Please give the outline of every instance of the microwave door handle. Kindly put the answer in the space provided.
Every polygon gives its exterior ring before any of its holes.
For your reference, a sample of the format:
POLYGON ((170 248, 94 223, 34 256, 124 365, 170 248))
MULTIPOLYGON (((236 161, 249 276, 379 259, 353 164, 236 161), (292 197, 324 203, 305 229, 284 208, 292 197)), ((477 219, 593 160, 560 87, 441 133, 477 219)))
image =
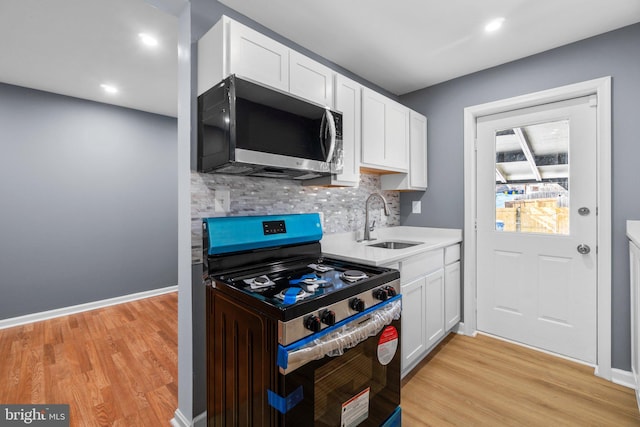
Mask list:
POLYGON ((325 117, 328 124, 328 128, 330 136, 330 143, 328 151, 326 154, 326 162, 331 162, 334 154, 336 142, 336 127, 335 122, 330 110, 327 109, 323 118, 323 122, 325 117))
POLYGON ((325 112, 322 117, 320 127, 319 136, 320 146, 322 153, 323 158, 327 159, 327 153, 325 143, 327 131, 327 118, 326 109, 325 112))

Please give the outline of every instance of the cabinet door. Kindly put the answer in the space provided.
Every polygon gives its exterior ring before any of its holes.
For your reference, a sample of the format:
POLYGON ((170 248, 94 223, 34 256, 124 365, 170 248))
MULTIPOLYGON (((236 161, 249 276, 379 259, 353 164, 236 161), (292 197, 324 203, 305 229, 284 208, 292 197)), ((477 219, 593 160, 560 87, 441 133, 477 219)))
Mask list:
POLYGON ((444 271, 441 269, 425 277, 425 286, 426 290, 425 295, 426 300, 425 304, 426 308, 426 344, 427 348, 432 347, 440 338, 444 336, 444 271))
POLYGON ((335 84, 335 109, 343 113, 342 127, 343 125, 343 148, 344 168, 342 173, 335 177, 337 184, 343 184, 358 185, 359 181, 360 153, 361 129, 361 85, 341 75, 336 75, 335 84))
POLYGON ((445 267, 445 294, 444 298, 445 304, 445 327, 447 331, 453 328, 460 320, 460 262, 458 261, 445 267))
POLYGON ((385 165, 400 170, 409 170, 408 159, 409 137, 409 109, 402 105, 389 99, 386 104, 385 117, 385 165))
POLYGON ((362 162, 368 166, 379 167, 385 164, 385 108, 386 98, 379 94, 364 87, 362 94, 362 162))
POLYGON ((229 58, 227 74, 236 74, 285 91, 289 91, 289 48, 233 20, 229 20, 228 27, 228 52, 229 58))
POLYGON ((289 60, 289 88, 291 93, 333 109, 333 78, 334 72, 329 68, 297 52, 291 50, 289 60))
POLYGON ((427 348, 426 343, 425 301, 426 301, 425 284, 425 279, 421 278, 402 286, 401 290, 402 294, 402 335, 401 339, 402 351, 402 372, 405 373, 405 370, 414 362, 423 355, 427 348))
POLYGON ((410 163, 409 176, 410 188, 415 189, 427 189, 427 118, 424 116, 414 111, 410 111, 410 163))

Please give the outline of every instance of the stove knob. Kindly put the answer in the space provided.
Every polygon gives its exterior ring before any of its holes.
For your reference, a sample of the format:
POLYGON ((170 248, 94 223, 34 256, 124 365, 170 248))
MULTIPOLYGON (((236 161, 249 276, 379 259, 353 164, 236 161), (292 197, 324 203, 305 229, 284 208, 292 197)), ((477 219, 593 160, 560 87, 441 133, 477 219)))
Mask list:
POLYGON ((365 305, 364 301, 359 298, 353 298, 349 303, 350 308, 355 311, 359 312, 363 312, 365 309, 365 305))
POLYGON ((389 297, 390 296, 387 288, 381 288, 374 291, 373 295, 375 299, 382 301, 386 301, 389 297))
POLYGON ((311 315, 304 320, 304 327, 314 332, 318 332, 320 331, 322 327, 321 322, 319 317, 315 315, 311 315))
POLYGON ((336 323, 336 319, 335 312, 331 310, 326 310, 322 313, 321 318, 321 322, 329 326, 332 326, 336 323))
POLYGON ((388 286, 385 288, 389 297, 393 297, 397 295, 396 289, 392 286, 388 286))

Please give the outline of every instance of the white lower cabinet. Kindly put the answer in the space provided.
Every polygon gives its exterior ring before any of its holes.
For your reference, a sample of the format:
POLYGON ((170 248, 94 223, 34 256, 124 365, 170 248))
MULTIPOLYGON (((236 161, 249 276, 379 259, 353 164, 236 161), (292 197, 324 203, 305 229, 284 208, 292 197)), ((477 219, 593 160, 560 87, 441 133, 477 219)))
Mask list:
POLYGON ((426 302, 425 306, 426 312, 426 330, 427 334, 426 345, 427 349, 436 344, 445 334, 444 303, 444 273, 443 268, 430 274, 425 278, 426 296, 426 302))
POLYGON ((451 264, 445 266, 444 274, 445 274, 444 282, 445 286, 445 328, 450 329, 457 325, 460 321, 461 303, 460 299, 461 293, 461 277, 460 273, 461 269, 459 260, 451 264))
POLYGON ((426 293, 425 278, 419 278, 401 287, 403 309, 402 320, 402 367, 411 365, 419 359, 426 350, 426 311, 425 307, 426 299, 426 293))
POLYGON ((401 275, 401 288, 403 309, 402 314, 402 373, 403 377, 415 367, 442 339, 449 332, 460 322, 460 245, 456 244, 446 248, 431 251, 409 257, 390 267, 399 268, 401 275))

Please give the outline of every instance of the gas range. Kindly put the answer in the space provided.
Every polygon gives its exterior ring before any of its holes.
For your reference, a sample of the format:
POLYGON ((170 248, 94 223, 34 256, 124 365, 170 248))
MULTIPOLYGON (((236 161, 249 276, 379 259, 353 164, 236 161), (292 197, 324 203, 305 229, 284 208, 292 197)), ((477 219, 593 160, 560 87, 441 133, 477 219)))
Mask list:
POLYGON ((268 313, 280 323, 278 343, 285 345, 334 325, 400 293, 398 272, 391 269, 345 262, 320 256, 321 257, 306 257, 280 261, 214 274, 210 277, 218 289, 223 288, 241 298, 249 305, 268 313))
POLYGON ((276 427, 354 425, 355 419, 361 427, 400 425, 401 314, 400 273, 394 269, 365 265, 324 257, 321 250, 322 229, 319 214, 293 214, 273 216, 207 218, 203 220, 204 280, 206 297, 207 359, 207 425, 262 425, 276 427))

